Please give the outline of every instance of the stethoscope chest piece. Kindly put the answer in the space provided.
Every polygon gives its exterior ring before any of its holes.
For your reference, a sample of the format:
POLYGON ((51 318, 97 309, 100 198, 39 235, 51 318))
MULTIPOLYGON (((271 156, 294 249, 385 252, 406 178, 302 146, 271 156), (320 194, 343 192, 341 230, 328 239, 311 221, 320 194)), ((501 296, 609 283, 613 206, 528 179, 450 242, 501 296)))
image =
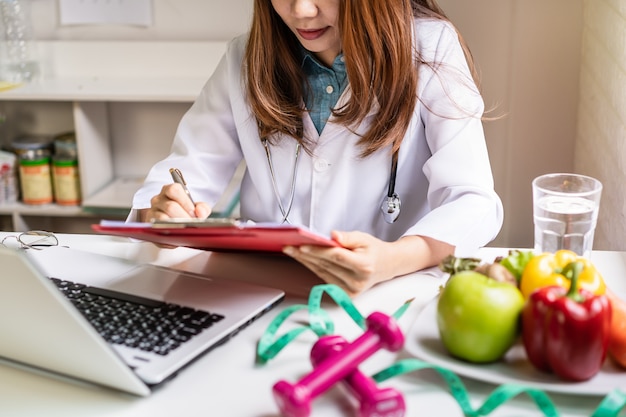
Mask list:
POLYGON ((385 196, 380 208, 384 219, 388 223, 394 223, 398 218, 400 213, 401 201, 397 194, 393 193, 393 195, 389 196, 385 196))
POLYGON ((395 186, 398 162, 398 153, 396 150, 392 155, 391 168, 387 193, 380 207, 384 220, 390 224, 394 223, 400 215, 401 201, 399 196, 395 191, 395 186))

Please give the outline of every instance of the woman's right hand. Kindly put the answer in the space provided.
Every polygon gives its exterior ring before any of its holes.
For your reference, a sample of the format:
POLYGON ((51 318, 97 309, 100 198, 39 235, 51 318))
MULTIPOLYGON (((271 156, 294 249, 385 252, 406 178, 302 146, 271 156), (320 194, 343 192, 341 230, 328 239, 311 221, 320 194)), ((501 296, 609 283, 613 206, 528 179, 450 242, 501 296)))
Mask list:
POLYGON ((159 194, 155 196, 151 199, 151 208, 139 210, 140 221, 147 222, 154 220, 162 220, 170 218, 207 218, 211 212, 211 207, 207 204, 203 202, 198 202, 194 205, 180 184, 176 183, 172 183, 164 186, 159 194))

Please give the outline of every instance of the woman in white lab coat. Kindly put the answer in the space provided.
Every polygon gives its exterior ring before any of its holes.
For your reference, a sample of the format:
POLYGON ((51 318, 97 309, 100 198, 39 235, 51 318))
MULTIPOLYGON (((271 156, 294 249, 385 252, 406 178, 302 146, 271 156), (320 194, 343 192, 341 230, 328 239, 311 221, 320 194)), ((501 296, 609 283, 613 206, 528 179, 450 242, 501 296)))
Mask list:
POLYGON ((382 281, 437 264, 449 253, 466 254, 494 239, 504 219, 501 201, 496 195, 481 121, 484 107, 463 42, 434 0, 255 0, 251 32, 232 41, 219 65, 179 125, 169 156, 151 169, 143 186, 134 196, 132 217, 143 221, 173 217, 207 217, 243 159, 247 168, 240 188, 240 217, 258 222, 286 222, 307 227, 335 239, 343 248, 287 247, 283 252, 305 265, 328 283, 338 284, 354 295, 382 281), (195 202, 195 207, 179 184, 172 184, 169 167, 181 168, 195 202))

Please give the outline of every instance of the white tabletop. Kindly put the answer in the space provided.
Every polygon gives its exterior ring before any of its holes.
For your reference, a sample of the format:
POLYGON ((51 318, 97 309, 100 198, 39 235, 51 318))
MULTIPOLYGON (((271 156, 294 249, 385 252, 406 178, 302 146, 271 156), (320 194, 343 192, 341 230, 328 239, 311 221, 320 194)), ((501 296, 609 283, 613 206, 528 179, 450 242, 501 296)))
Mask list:
MULTIPOLYGON (((295 382, 310 371, 309 353, 316 336, 307 332, 265 365, 255 365, 255 351, 257 342, 273 318, 283 309, 291 305, 306 303, 310 287, 321 282, 301 266, 283 257, 273 256, 212 253, 184 248, 160 249, 149 243, 141 243, 127 239, 92 235, 59 235, 60 244, 77 249, 208 274, 253 281, 281 288, 288 294, 284 302, 244 330, 226 344, 215 349, 181 372, 178 376, 146 398, 140 398, 114 391, 55 378, 0 363, 0 416, 46 416, 169 417, 173 415, 188 416, 278 416, 279 412, 271 394, 271 388, 279 379, 295 382)), ((435 296, 444 279, 441 274, 416 273, 379 285, 355 299, 354 303, 364 316, 376 310, 391 314, 408 298, 416 298, 399 322, 406 335, 422 307, 435 296)), ((394 378, 379 384, 396 388, 404 393, 408 416, 423 415, 462 416, 461 410, 439 375, 426 369, 394 378)), ((626 252, 593 252, 592 259, 614 291, 626 294, 626 252)), ((312 416, 355 416, 353 402, 345 391, 337 387, 319 397, 312 403, 312 416)), ((547 393, 563 416, 590 416, 600 402, 601 397, 547 393)), ((540 416, 536 406, 526 395, 521 395, 496 410, 492 416, 540 416)), ((373 374, 400 359, 411 357, 407 351, 396 353, 378 352, 359 367, 365 374, 373 374)), ((327 308, 335 323, 335 332, 351 340, 361 332, 343 310, 329 303, 327 308)), ((497 386, 463 378, 476 409, 497 386)), ((506 249, 490 248, 481 251, 480 256, 486 261, 507 253, 506 249)), ((0 232, 0 238, 8 233, 0 232)))

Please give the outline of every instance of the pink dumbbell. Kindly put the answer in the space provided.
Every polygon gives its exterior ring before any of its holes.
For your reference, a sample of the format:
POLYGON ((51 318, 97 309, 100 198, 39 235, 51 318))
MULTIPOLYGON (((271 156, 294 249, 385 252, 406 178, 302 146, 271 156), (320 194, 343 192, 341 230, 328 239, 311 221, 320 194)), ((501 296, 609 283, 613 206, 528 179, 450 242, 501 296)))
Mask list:
MULTIPOLYGON (((406 406, 402 394, 394 388, 379 388, 373 379, 365 375, 357 367, 342 380, 350 391, 360 402, 359 417, 401 417, 405 415, 406 406)), ((348 343, 343 337, 336 335, 322 336, 314 345, 311 351, 311 363, 316 366, 323 361, 336 355, 340 355, 342 351, 348 343)))
POLYGON ((343 348, 340 354, 336 354, 323 361, 308 374, 295 384, 284 381, 277 382, 273 388, 274 397, 284 417, 306 417, 310 415, 311 409, 311 401, 351 373, 359 364, 382 348, 392 351, 400 350, 404 342, 404 336, 394 318, 378 312, 374 312, 366 318, 367 329, 361 336, 343 348))

